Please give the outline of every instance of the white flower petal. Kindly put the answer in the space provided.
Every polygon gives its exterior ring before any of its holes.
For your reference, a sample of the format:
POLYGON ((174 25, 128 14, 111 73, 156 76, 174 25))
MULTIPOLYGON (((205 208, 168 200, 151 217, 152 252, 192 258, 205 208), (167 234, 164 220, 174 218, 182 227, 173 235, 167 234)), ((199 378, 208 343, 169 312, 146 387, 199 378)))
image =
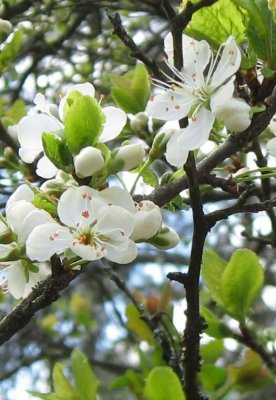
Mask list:
POLYGON ((251 122, 251 117, 250 113, 252 108, 242 99, 231 98, 227 102, 223 103, 215 110, 215 114, 217 118, 223 120, 227 129, 236 132, 241 132, 250 126, 251 122))
POLYGON ((130 238, 135 241, 142 240, 146 240, 154 236, 158 232, 161 227, 162 223, 162 217, 160 208, 151 201, 142 201, 137 204, 135 213, 134 214, 134 230, 130 238))
POLYGON ((10 197, 8 200, 6 204, 6 209, 13 203, 20 200, 24 200, 30 202, 32 202, 34 198, 34 193, 30 187, 26 184, 21 184, 10 197))
POLYGON ((106 250, 98 243, 93 243, 93 245, 87 245, 80 243, 76 240, 71 243, 71 249, 74 253, 82 258, 82 259, 90 261, 96 260, 100 259, 104 257, 106 253, 106 250))
POLYGON ((95 172, 99 171, 104 165, 104 159, 100 150, 94 147, 90 146, 87 147, 82 149, 78 155, 74 157, 74 166, 76 171, 76 175, 81 178, 92 176, 95 172))
POLYGON ((167 121, 172 120, 179 120, 187 116, 192 106, 198 99, 183 89, 177 89, 177 91, 172 90, 168 90, 165 92, 152 97, 149 101, 147 105, 146 110, 153 118, 167 121))
POLYGON ((199 148, 208 140, 209 134, 215 120, 215 116, 208 110, 204 108, 201 108, 193 119, 190 120, 188 127, 180 130, 183 134, 179 135, 178 143, 180 147, 186 150, 194 150, 199 148))
POLYGON ((114 240, 118 242, 125 241, 131 234, 133 230, 134 226, 134 220, 132 214, 120 207, 116 206, 110 206, 102 217, 96 225, 97 232, 103 235, 109 239, 114 240))
POLYGON ((42 140, 42 136, 43 132, 52 132, 59 131, 63 126, 54 118, 44 114, 38 114, 36 115, 27 116, 21 119, 18 125, 18 139, 22 149, 20 156, 24 162, 33 162, 36 157, 43 149, 42 140), (27 149, 30 149, 28 154, 27 149))
POLYGON ((7 283, 8 289, 11 294, 14 298, 19 299, 23 297, 25 287, 26 283, 23 264, 22 266, 20 259, 19 261, 12 262, 11 264, 7 269, 6 275, 7 277, 7 283))
POLYGON ((267 150, 272 156, 276 157, 276 138, 272 138, 274 139, 269 140, 267 144, 267 150))
POLYGON ((32 231, 28 238, 26 242, 26 252, 28 257, 32 260, 43 261, 47 261, 56 253, 62 253, 65 249, 69 249, 74 239, 68 228, 63 227, 56 223, 47 223, 38 226, 32 231))
POLYGON ((88 225, 94 221, 96 217, 95 213, 95 209, 94 202, 98 205, 99 201, 99 197, 97 191, 87 186, 82 186, 77 188, 71 187, 62 194, 58 203, 58 214, 61 222, 66 225, 75 228, 83 224, 88 225))
POLYGON ((10 226, 12 229, 16 234, 20 234, 22 227, 22 223, 27 215, 33 210, 37 210, 35 206, 31 203, 24 200, 20 200, 11 204, 7 209, 6 211, 6 215, 7 221, 10 226))
POLYGON ((134 212, 135 208, 133 200, 129 193, 125 190, 119 187, 110 187, 103 190, 99 193, 100 198, 104 201, 109 205, 119 206, 128 211, 132 213, 134 212))
POLYGON ((37 164, 37 167, 36 171, 37 175, 43 178, 48 179, 52 178, 57 175, 58 170, 56 166, 49 160, 47 156, 44 155, 42 158, 40 158, 37 164))
POLYGON ((99 140, 100 142, 104 143, 113 139, 117 137, 121 132, 127 121, 127 117, 125 113, 125 112, 118 108, 117 107, 109 106, 110 107, 106 107, 102 108, 103 113, 105 114, 106 120, 101 134, 99 140))
POLYGON ((40 264, 35 264, 39 266, 39 271, 35 273, 30 271, 29 272, 29 280, 25 285, 24 291, 22 297, 24 298, 28 296, 28 295, 35 286, 40 282, 46 279, 51 273, 51 269, 49 264, 47 263, 38 263, 40 264))
POLYGON ((27 238, 36 226, 50 222, 54 222, 53 219, 50 214, 43 210, 38 209, 34 209, 34 210, 29 212, 21 222, 21 228, 19 232, 18 233, 18 242, 21 244, 25 244, 27 238))
POLYGON ((110 261, 115 262, 119 264, 127 264, 133 261, 137 256, 137 249, 136 245, 133 241, 128 239, 119 246, 108 243, 104 246, 107 252, 105 256, 105 258, 109 259, 110 261))
POLYGON ((188 157, 189 151, 184 149, 180 146, 179 145, 178 140, 179 142, 179 136, 181 136, 182 132, 177 130, 169 140, 167 144, 165 156, 169 164, 178 168, 182 167, 186 162, 188 157))
POLYGON ((234 83, 235 77, 232 77, 226 84, 222 86, 216 91, 215 91, 211 97, 210 106, 211 110, 215 113, 217 108, 218 108, 232 98, 234 90, 234 83))
POLYGON ((224 47, 221 58, 213 74, 211 82, 212 87, 218 87, 234 74, 239 69, 241 61, 241 54, 239 49, 234 38, 233 37, 229 37, 224 47))

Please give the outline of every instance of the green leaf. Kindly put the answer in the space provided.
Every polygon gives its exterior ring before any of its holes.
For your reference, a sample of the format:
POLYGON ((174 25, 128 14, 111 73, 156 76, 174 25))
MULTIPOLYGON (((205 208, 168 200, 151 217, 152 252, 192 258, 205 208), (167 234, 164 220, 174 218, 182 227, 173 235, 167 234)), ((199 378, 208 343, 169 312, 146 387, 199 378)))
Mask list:
POLYGON ((53 201, 48 200, 47 198, 47 194, 41 193, 37 193, 34 198, 32 202, 34 206, 40 209, 42 209, 46 211, 52 215, 53 217, 57 217, 57 204, 53 201))
POLYGON ((44 150, 47 156, 57 168, 66 171, 64 172, 69 172, 73 167, 73 159, 72 155, 69 150, 64 141, 60 139, 56 136, 50 133, 45 132, 42 136, 42 139, 44 150))
POLYGON ((148 73, 146 69, 143 64, 138 63, 133 71, 128 72, 122 76, 111 74, 110 75, 111 80, 113 84, 111 91, 112 96, 115 103, 123 109, 126 113, 136 114, 141 111, 145 110, 151 91, 151 87, 148 73))
POLYGON ((206 250, 203 256, 202 271, 202 275, 205 282, 210 292, 211 296, 218 304, 223 305, 224 303, 222 298, 221 289, 221 279, 222 275, 227 263, 221 258, 212 250, 206 250))
POLYGON ((223 340, 213 340, 208 343, 201 346, 200 350, 201 356, 205 364, 212 364, 216 362, 218 358, 219 358, 223 355, 224 351, 224 345, 223 340))
POLYGON ((60 363, 56 363, 53 370, 53 381, 55 393, 58 399, 67 400, 81 400, 78 394, 75 389, 69 382, 65 376, 63 372, 63 368, 61 364, 60 363))
POLYGON ((28 390, 28 393, 35 397, 40 399, 43 400, 64 400, 62 399, 56 395, 52 393, 48 394, 38 393, 40 392, 32 391, 28 390))
POLYGON ((148 342, 152 345, 154 343, 154 339, 151 331, 147 324, 141 319, 139 311, 137 309, 134 304, 129 304, 126 309, 127 325, 126 323, 127 328, 136 334, 139 338, 148 342))
POLYGON ((141 374, 139 374, 132 370, 127 370, 125 374, 122 376, 113 381, 111 385, 110 384, 110 389, 120 389, 124 387, 128 387, 131 392, 136 395, 138 399, 142 398, 142 394, 144 389, 144 379, 141 374))
POLYGON ((221 280, 221 293, 223 300, 224 306, 228 313, 240 321, 243 322, 248 312, 250 307, 257 296, 263 284, 264 278, 264 274, 263 269, 256 254, 250 250, 246 249, 240 249, 233 254, 222 275, 221 280))
POLYGON ((9 66, 16 57, 18 54, 21 48, 22 42, 22 32, 20 31, 16 31, 18 32, 15 32, 11 39, 6 42, 1 50, 0 55, 0 75, 2 74, 5 68, 9 66))
POLYGON ((276 70, 276 25, 273 20, 272 12, 268 9, 267 0, 231 0, 238 6, 243 7, 247 11, 249 18, 248 22, 246 25, 246 31, 250 48, 254 51, 259 58, 267 63, 267 66, 273 70, 276 70))
POLYGON ((71 152, 75 155, 79 153, 82 148, 89 146, 93 146, 97 141, 103 128, 103 125, 105 121, 105 117, 100 106, 95 99, 89 96, 82 96, 76 99, 66 114, 64 122, 65 129, 64 131, 66 142, 71 152))
POLYGON ((98 379, 97 379, 92 370, 87 359, 83 353, 80 350, 76 349, 72 352, 71 359, 72 365, 72 369, 75 381, 76 388, 80 395, 82 400, 96 400, 96 396, 99 383, 98 379))
POLYGON ((205 331, 206 334, 217 339, 220 339, 228 337, 232 337, 232 333, 230 329, 220 321, 216 315, 214 314, 208 309, 202 306, 200 312, 203 317, 208 325, 207 329, 205 331))
POLYGON ((144 392, 145 400, 185 400, 185 396, 181 386, 180 380, 170 367, 155 367, 149 374, 147 378, 144 392))
POLYGON ((144 183, 151 186, 155 188, 157 187, 159 182, 158 183, 158 178, 154 170, 150 166, 146 168, 141 172, 141 176, 142 178, 144 183))
POLYGON ((198 40, 207 40, 214 48, 218 49, 221 44, 231 35, 233 35, 238 43, 246 42, 245 30, 245 26, 247 18, 246 13, 239 7, 230 0, 220 0, 211 6, 202 8, 198 12, 194 13, 192 19, 184 33, 187 34, 198 40))
POLYGON ((203 365, 199 374, 199 378, 204 389, 210 392, 214 392, 215 391, 223 385, 226 381, 227 377, 227 373, 225 369, 214 365, 203 365))
POLYGON ((6 112, 6 117, 7 117, 12 120, 13 124, 14 124, 18 123, 20 119, 24 117, 26 114, 26 110, 25 103, 23 100, 19 99, 17 99, 6 112))

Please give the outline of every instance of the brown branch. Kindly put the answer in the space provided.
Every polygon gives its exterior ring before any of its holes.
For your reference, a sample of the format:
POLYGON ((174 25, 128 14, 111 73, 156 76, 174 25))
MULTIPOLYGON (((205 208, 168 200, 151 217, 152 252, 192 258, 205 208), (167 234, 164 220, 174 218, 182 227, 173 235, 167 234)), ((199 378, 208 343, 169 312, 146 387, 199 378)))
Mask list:
POLYGON ((208 228, 205 219, 201 197, 199 189, 199 185, 194 156, 192 152, 190 152, 187 162, 184 167, 187 176, 193 214, 193 220, 194 226, 191 255, 189 267, 183 283, 186 290, 187 308, 186 312, 187 320, 184 335, 184 347, 183 349, 185 378, 185 391, 187 400, 202 400, 205 398, 200 392, 197 379, 197 375, 200 368, 200 336, 205 327, 204 321, 200 315, 199 306, 199 282, 203 250, 206 237, 208 232, 208 228))
MULTIPOLYGON (((274 104, 267 108, 264 112, 253 115, 251 126, 243 132, 230 135, 228 139, 216 150, 198 164, 197 169, 199 176, 204 175, 211 171, 225 160, 243 148, 248 143, 259 136, 262 133, 269 123, 271 119, 276 112, 276 101, 274 104)), ((187 176, 183 176, 183 177, 169 184, 165 187, 160 187, 155 190, 149 195, 145 197, 160 206, 164 205, 171 201, 174 197, 182 191, 188 188, 187 176)))
POLYGON ((144 63, 156 78, 163 79, 163 77, 156 62, 145 55, 139 48, 133 40, 128 34, 126 30, 122 24, 121 18, 119 13, 115 13, 114 16, 107 12, 107 15, 113 26, 113 34, 117 35, 127 48, 131 49, 131 56, 139 60, 144 63))

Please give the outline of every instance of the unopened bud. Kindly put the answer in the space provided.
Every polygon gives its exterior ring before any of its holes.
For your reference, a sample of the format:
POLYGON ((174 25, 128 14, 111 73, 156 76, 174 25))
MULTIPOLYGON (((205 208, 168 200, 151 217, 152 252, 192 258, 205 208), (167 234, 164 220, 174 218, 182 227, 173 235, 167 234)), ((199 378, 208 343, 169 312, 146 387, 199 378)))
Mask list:
POLYGON ((113 161, 114 159, 115 163, 118 161, 122 161, 123 165, 121 169, 120 170, 128 171, 133 169, 142 163, 143 159, 145 155, 145 151, 143 147, 140 143, 136 143, 138 144, 130 144, 117 148, 116 147, 112 153, 114 156, 113 161))
POLYGON ((165 250, 173 248, 179 243, 179 237, 177 233, 172 229, 166 226, 162 226, 161 230, 159 231, 157 235, 150 239, 148 242, 154 246, 160 249, 165 250))
POLYGON ((138 203, 135 208, 134 219, 134 229, 132 234, 131 239, 135 241, 143 241, 149 239, 155 235, 159 230, 161 226, 162 222, 162 217, 161 212, 159 207, 151 201, 146 200, 138 203))
POLYGON ((100 150, 94 147, 90 146, 89 147, 83 148, 78 155, 74 157, 74 163, 76 174, 79 178, 83 178, 91 176, 96 172, 100 170, 104 165, 104 159, 100 150))
POLYGON ((160 159, 160 158, 165 152, 167 143, 175 131, 175 129, 166 129, 168 130, 158 132, 155 137, 153 141, 152 146, 149 152, 149 159, 153 161, 153 160, 160 159))
POLYGON ((136 114, 130 122, 130 126, 132 130, 138 133, 142 132, 147 129, 148 121, 148 116, 147 114, 143 112, 140 112, 136 114))
POLYGON ((248 128, 251 122, 251 118, 250 114, 251 108, 244 100, 240 99, 232 98, 226 103, 220 106, 215 110, 215 114, 217 118, 222 120, 225 124, 226 128, 234 132, 241 132, 248 128))

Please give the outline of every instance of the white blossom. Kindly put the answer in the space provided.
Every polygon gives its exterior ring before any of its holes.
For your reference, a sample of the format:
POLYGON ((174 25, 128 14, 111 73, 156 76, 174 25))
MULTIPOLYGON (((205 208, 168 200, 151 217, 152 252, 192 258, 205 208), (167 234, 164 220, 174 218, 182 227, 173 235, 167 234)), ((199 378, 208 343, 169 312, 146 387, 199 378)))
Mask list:
MULTIPOLYGON (((26 243, 27 253, 28 257, 32 260, 43 261, 49 260, 52 255, 56 253, 60 254, 69 248, 75 254, 85 260, 95 260, 104 257, 114 262, 123 263, 128 263, 134 260, 137 254, 137 250, 134 241, 130 239, 134 226, 134 220, 132 214, 122 207, 115 205, 111 202, 107 203, 104 197, 101 193, 87 186, 82 186, 78 188, 70 188, 64 192, 60 198, 58 205, 58 215, 60 220, 63 225, 56 223, 48 223, 36 227, 29 236, 26 243)), ((123 199, 122 203, 128 203, 128 199, 123 199)))
POLYGON ((250 107, 242 100, 233 99, 234 87, 234 75, 240 66, 241 58, 240 52, 233 37, 229 37, 224 45, 224 49, 219 51, 215 58, 206 40, 199 42, 183 34, 184 67, 180 72, 173 65, 172 37, 170 33, 165 39, 165 50, 168 56, 167 64, 176 78, 169 78, 169 83, 156 81, 159 86, 166 90, 163 93, 153 96, 148 103, 146 110, 152 117, 166 121, 179 120, 185 117, 190 117, 190 122, 187 128, 181 129, 172 136, 167 145, 166 158, 170 164, 178 167, 185 163, 189 151, 197 149, 208 140, 209 134, 216 117, 223 120, 227 128, 239 131, 243 130, 250 125, 250 107), (229 115, 234 108, 242 122, 234 124, 233 118, 229 115), (209 63, 208 72, 205 71, 209 63))

